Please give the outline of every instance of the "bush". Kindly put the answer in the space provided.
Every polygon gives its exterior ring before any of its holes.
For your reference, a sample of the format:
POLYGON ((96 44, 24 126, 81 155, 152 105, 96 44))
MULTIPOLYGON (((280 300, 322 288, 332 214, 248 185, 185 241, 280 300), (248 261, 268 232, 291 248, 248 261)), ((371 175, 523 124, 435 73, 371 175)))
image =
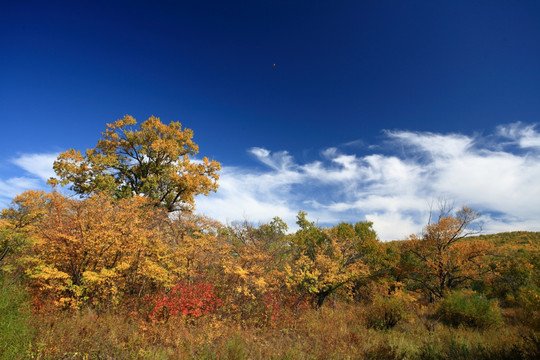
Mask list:
POLYGON ((189 284, 181 282, 173 288, 168 294, 156 296, 149 298, 152 308, 148 316, 150 320, 161 321, 166 321, 171 317, 184 316, 193 319, 198 318, 207 314, 214 313, 222 304, 221 300, 217 298, 212 284, 201 282, 202 283, 189 284))
POLYGON ((521 323, 530 327, 536 330, 540 330, 540 288, 533 286, 519 288, 521 289, 517 292, 516 304, 520 308, 516 309, 517 315, 517 319, 519 319, 521 323))
POLYGON ((502 322, 502 317, 500 309, 496 301, 490 301, 483 296, 473 291, 463 291, 460 290, 452 292, 445 298, 441 302, 437 310, 437 315, 442 322, 453 327, 457 327, 461 325, 476 328, 485 328, 498 325, 502 322))
POLYGON ((370 328, 379 329, 388 329, 393 327, 406 317, 407 301, 401 297, 397 296, 385 297, 380 296, 375 298, 372 304, 368 308, 366 312, 366 326, 370 328))

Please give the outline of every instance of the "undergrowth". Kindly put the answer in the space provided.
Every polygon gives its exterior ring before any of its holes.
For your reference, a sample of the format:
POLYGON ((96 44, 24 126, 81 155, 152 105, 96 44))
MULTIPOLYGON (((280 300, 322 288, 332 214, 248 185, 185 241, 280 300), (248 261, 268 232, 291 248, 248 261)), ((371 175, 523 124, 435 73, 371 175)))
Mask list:
POLYGON ((447 327, 441 324, 434 330, 426 327, 420 314, 413 314, 393 327, 382 330, 368 328, 361 319, 367 310, 358 304, 339 303, 337 308, 324 307, 319 310, 306 310, 293 322, 285 326, 265 327, 245 326, 216 314, 193 321, 177 318, 167 322, 151 322, 129 314, 97 313, 90 310, 84 310, 77 313, 44 313, 31 315, 36 332, 26 333, 32 340, 30 347, 21 349, 27 357, 37 359, 451 359, 536 359, 539 354, 540 335, 515 326, 481 331, 468 328, 447 327))
POLYGON ((21 359, 25 358, 25 353, 34 334, 33 328, 30 323, 30 302, 27 294, 18 284, 2 278, 0 278, 0 359, 21 359))

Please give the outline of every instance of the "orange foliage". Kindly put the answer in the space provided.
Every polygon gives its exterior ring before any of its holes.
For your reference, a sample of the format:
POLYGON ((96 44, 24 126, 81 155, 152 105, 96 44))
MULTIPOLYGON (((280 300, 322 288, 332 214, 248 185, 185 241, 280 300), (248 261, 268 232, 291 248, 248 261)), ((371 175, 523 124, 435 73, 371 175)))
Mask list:
POLYGON ((406 248, 418 260, 418 264, 411 269, 411 275, 431 297, 439 298, 443 296, 447 290, 453 289, 464 283, 477 278, 482 274, 490 270, 484 258, 493 248, 491 243, 484 241, 460 241, 469 234, 468 229, 471 224, 479 215, 471 209, 464 206, 455 216, 443 214, 437 223, 429 224, 421 236, 413 235, 409 237, 409 243, 406 248))

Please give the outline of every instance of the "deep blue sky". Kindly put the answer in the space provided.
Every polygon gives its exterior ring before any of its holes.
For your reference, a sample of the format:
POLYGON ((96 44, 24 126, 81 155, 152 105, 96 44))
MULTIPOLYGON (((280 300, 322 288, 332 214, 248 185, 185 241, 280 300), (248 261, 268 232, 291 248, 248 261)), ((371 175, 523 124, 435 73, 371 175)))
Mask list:
MULTIPOLYGON (((285 150, 300 164, 317 160, 324 149, 356 141, 355 155, 369 155, 372 144, 380 147, 386 140, 385 130, 454 134, 494 134, 498 125, 519 122, 524 126, 540 120, 540 1, 202 1, 2 1, 0 5, 0 107, 3 135, 0 145, 0 157, 7 161, 23 154, 53 153, 72 147, 83 150, 94 146, 105 125, 129 113, 141 121, 154 114, 165 122, 178 121, 193 129, 202 153, 230 166, 262 169, 265 165, 248 150, 258 146, 273 152, 285 150)), ((0 167, 4 182, 10 176, 23 176, 4 162, 0 167)))

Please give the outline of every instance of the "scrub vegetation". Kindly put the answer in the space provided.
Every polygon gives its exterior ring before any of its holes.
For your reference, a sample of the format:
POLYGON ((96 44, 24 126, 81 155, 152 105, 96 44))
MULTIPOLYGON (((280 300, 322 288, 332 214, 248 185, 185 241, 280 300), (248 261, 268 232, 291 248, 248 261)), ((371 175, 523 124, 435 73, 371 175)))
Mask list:
POLYGON ((479 214, 466 206, 456 211, 443 206, 421 233, 395 242, 380 242, 370 222, 344 223, 322 228, 301 211, 297 215, 298 230, 292 233, 278 216, 267 224, 234 223, 226 225, 194 213, 193 196, 217 190, 219 163, 205 159, 200 163, 188 159, 198 151, 190 130, 181 130, 180 124, 164 125, 154 116, 137 128, 135 120, 129 116, 109 126, 96 149, 87 150, 86 155, 72 149, 61 155, 54 166, 59 178, 50 181, 54 186, 70 184, 77 197, 63 195, 56 188, 52 192, 28 191, 14 198, 11 206, 0 213, 0 359, 447 359, 537 359, 540 355, 540 233, 524 232, 478 235, 475 224, 479 214))

